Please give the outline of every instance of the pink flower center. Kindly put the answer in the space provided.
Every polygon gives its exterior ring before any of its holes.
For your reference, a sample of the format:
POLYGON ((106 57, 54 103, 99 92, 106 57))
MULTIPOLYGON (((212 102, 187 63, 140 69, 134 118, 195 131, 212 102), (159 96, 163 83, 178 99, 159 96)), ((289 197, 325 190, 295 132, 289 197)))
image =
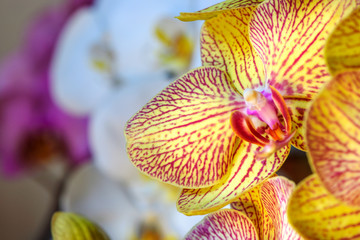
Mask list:
POLYGON ((291 117, 284 99, 280 93, 270 85, 270 92, 263 91, 261 92, 251 89, 245 89, 243 96, 246 104, 246 112, 236 111, 232 112, 230 122, 231 122, 231 126, 236 135, 245 141, 256 144, 263 147, 262 151, 256 153, 256 157, 259 159, 263 159, 268 157, 275 152, 289 143, 289 142, 294 135, 295 131, 291 132, 291 117), (255 127, 251 117, 256 118, 265 124, 265 128, 255 127))

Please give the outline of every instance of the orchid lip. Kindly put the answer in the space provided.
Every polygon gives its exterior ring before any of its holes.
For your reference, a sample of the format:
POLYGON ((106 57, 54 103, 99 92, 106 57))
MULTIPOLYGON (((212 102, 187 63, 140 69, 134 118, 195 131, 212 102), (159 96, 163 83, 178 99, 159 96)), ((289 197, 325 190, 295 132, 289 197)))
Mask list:
POLYGON ((236 111, 232 112, 230 119, 231 126, 236 135, 245 141, 256 144, 264 148, 261 151, 256 153, 257 159, 264 159, 289 143, 289 142, 295 134, 295 131, 291 131, 291 117, 287 108, 285 101, 280 93, 276 89, 271 86, 269 86, 270 93, 266 92, 265 90, 261 92, 251 89, 245 89, 244 94, 244 100, 247 106, 244 112, 236 111), (263 136, 261 131, 254 126, 249 116, 254 116, 256 117, 267 125, 265 132, 266 136, 263 136), (284 125, 281 122, 278 115, 279 112, 282 117, 284 125))

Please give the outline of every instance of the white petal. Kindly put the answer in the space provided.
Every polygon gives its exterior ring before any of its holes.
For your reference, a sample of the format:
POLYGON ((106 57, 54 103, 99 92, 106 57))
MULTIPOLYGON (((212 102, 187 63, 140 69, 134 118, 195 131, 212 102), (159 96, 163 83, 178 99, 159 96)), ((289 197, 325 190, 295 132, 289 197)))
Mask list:
POLYGON ((81 214, 100 225, 112 239, 127 239, 138 230, 141 223, 145 221, 148 216, 155 216, 160 226, 160 230, 167 236, 172 235, 180 238, 184 237, 191 228, 203 218, 203 216, 198 216, 188 217, 176 211, 175 201, 169 200, 169 192, 165 185, 159 184, 154 181, 148 181, 140 179, 121 186, 109 179, 90 164, 85 164, 75 171, 71 175, 67 180, 64 191, 61 198, 61 208, 65 211, 69 211, 81 214))
POLYGON ((119 88, 115 93, 107 98, 103 103, 101 107, 97 109, 91 117, 90 126, 90 142, 94 157, 96 166, 110 177, 119 180, 130 180, 138 177, 138 170, 132 164, 128 158, 126 151, 126 143, 124 133, 125 124, 130 118, 134 114, 153 97, 170 83, 162 78, 161 74, 154 74, 152 75, 147 75, 130 80, 119 88))
MULTIPOLYGON (((131 1, 123 1, 119 4, 119 11, 113 11, 114 13, 109 21, 109 34, 116 53, 118 57, 118 65, 117 69, 121 69, 119 75, 123 74, 128 75, 135 72, 141 72, 145 73, 162 70, 159 64, 158 52, 161 46, 158 40, 155 36, 155 26, 160 20, 167 17, 171 18, 177 16, 180 11, 192 11, 193 7, 191 3, 194 0, 159 0, 153 1, 133 0, 131 1)), ((179 22, 191 31, 193 23, 179 22)), ((196 41, 195 36, 192 40, 196 41)))
POLYGON ((159 221, 161 228, 165 231, 167 235, 177 236, 179 239, 183 239, 186 234, 200 221, 202 220, 204 216, 187 216, 177 211, 175 201, 176 203, 176 198, 179 194, 181 189, 178 189, 178 192, 175 191, 175 187, 160 183, 155 180, 148 180, 147 182, 143 181, 131 182, 129 190, 134 198, 138 200, 136 205, 144 217, 150 211, 156 215, 159 221))
POLYGON ((69 211, 81 214, 100 225, 109 236, 112 239, 128 239, 133 230, 134 226, 136 226, 138 215, 137 211, 131 204, 123 188, 113 182, 101 173, 94 167, 90 163, 82 166, 71 175, 66 182, 65 189, 61 198, 61 206, 64 211, 69 211))
POLYGON ((68 22, 62 33, 54 55, 51 72, 52 78, 52 91, 56 102, 66 110, 75 114, 82 115, 87 114, 92 111, 109 91, 111 86, 109 81, 106 81, 106 77, 92 67, 90 59, 90 51, 94 44, 98 42, 102 38, 102 33, 97 22, 95 20, 92 8, 83 8, 74 14, 68 22))

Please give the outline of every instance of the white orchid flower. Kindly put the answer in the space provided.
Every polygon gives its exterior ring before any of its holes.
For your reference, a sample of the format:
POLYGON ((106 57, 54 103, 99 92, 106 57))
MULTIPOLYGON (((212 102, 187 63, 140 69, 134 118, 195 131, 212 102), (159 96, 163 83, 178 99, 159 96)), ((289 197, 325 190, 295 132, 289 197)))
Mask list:
POLYGON ((137 177, 138 172, 132 165, 128 159, 125 147, 125 140, 123 132, 126 121, 134 114, 148 101, 170 83, 169 75, 178 75, 186 72, 186 68, 200 65, 200 50, 198 49, 200 28, 200 23, 185 23, 173 18, 181 13, 201 9, 193 0, 167 0, 145 1, 99 0, 94 6, 79 10, 68 22, 60 38, 54 57, 52 67, 52 91, 55 101, 64 109, 74 114, 90 116, 90 140, 95 163, 101 170, 114 179, 127 181, 137 177), (196 61, 188 58, 185 62, 180 56, 188 54, 176 50, 172 45, 172 40, 180 36, 190 41, 182 41, 185 46, 192 45, 196 49, 192 55, 196 61))
POLYGON ((165 239, 182 239, 186 234, 203 216, 195 216, 189 217, 177 212, 175 205, 168 198, 169 191, 164 191, 164 187, 152 181, 148 181, 143 184, 136 184, 130 187, 115 182, 100 172, 92 164, 87 164, 82 166, 69 177, 66 183, 61 199, 61 207, 63 211, 68 211, 80 214, 101 226, 111 239, 139 239, 146 234, 160 235, 165 239))
MULTIPOLYGON (((132 1, 110 0, 100 0, 94 6, 80 10, 71 18, 61 36, 53 62, 52 72, 53 82, 52 88, 56 101, 67 110, 76 114, 84 115, 94 110, 119 82, 128 83, 133 79, 158 72, 164 72, 164 66, 160 65, 161 58, 158 53, 163 51, 162 47, 162 41, 156 33, 159 28, 168 28, 162 29, 167 38, 173 38, 181 33, 190 37, 192 41, 198 40, 195 34, 194 23, 184 23, 172 18, 182 11, 191 10, 191 0, 183 0, 169 1, 165 0, 147 1, 136 0, 132 1)), ((166 75, 161 77, 166 81, 166 75)))

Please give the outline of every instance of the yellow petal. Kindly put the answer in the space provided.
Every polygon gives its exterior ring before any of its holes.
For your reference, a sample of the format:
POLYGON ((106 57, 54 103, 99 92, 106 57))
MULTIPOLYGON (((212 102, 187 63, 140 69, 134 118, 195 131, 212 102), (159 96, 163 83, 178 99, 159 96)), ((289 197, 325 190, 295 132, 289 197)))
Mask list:
POLYGON ((256 231, 252 223, 246 216, 235 210, 229 209, 223 209, 211 214, 207 216, 199 223, 186 235, 185 240, 203 240, 205 239, 210 240, 234 240, 247 239, 256 240, 258 239, 256 231))
POLYGON ((311 99, 307 98, 302 98, 285 96, 284 98, 289 110, 292 120, 293 126, 293 130, 297 130, 295 135, 291 140, 291 144, 295 147, 301 150, 306 151, 306 145, 304 141, 305 135, 305 123, 304 118, 305 120, 305 114, 306 110, 310 107, 311 101, 311 99))
MULTIPOLYGON (((293 182, 283 177, 275 177, 267 180, 261 187, 261 199, 266 210, 269 216, 273 223, 275 229, 276 239, 293 239, 291 240, 302 239, 295 231, 289 223, 287 216, 287 211, 288 201, 291 193, 293 192, 295 185, 293 182)), ((267 237, 263 239, 268 239, 267 237)))
POLYGON ((330 80, 323 54, 325 42, 329 34, 340 21, 343 17, 348 15, 355 7, 355 0, 311 0, 299 1, 301 0, 287 1, 270 0, 258 6, 252 15, 250 26, 250 38, 256 50, 257 50, 264 62, 266 71, 266 78, 269 84, 277 89, 284 97, 289 96, 295 96, 303 98, 312 98, 326 82, 330 80))
POLYGON ((338 198, 352 205, 356 205, 360 206, 360 107, 360 70, 353 72, 345 72, 337 75, 325 88, 314 102, 309 112, 306 125, 307 129, 306 137, 308 145, 309 157, 314 168, 327 189, 338 198))
POLYGON ((73 213, 61 212, 57 212, 53 214, 51 226, 52 235, 54 240, 87 240, 91 239, 104 240, 108 240, 110 239, 100 227, 83 217, 79 215, 73 213))
POLYGON ((189 13, 181 12, 179 16, 177 18, 182 21, 206 20, 214 17, 221 13, 229 10, 248 7, 255 6, 261 4, 261 3, 266 0, 227 0, 209 7, 205 9, 195 12, 189 13))
POLYGON ((340 239, 360 239, 360 208, 355 208, 347 206, 337 200, 327 192, 316 175, 311 175, 311 176, 302 181, 296 188, 289 201, 288 212, 289 221, 302 236, 309 239, 319 239, 327 240, 331 239, 335 240, 340 239))
POLYGON ((281 149, 270 157, 264 160, 256 160, 254 154, 259 148, 258 146, 242 141, 237 148, 234 157, 231 170, 221 183, 208 188, 194 189, 184 189, 181 194, 178 200, 177 205, 179 211, 187 215, 205 214, 218 209, 232 202, 243 193, 259 184, 272 175, 279 169, 285 160, 289 152, 289 145, 281 149))
POLYGON ((239 199, 232 203, 231 206, 234 209, 241 212, 245 215, 252 221, 260 239, 274 239, 275 235, 275 229, 272 221, 268 213, 265 208, 261 198, 261 186, 263 185, 259 185, 254 188, 240 196, 239 199))
POLYGON ((325 52, 326 60, 331 73, 334 74, 341 71, 348 69, 360 69, 360 7, 348 17, 342 21, 331 35, 328 40, 326 45, 325 52))
POLYGON ((237 88, 241 94, 245 88, 256 88, 265 84, 265 79, 263 63, 259 56, 252 46, 249 37, 249 31, 248 33, 250 19, 255 7, 249 7, 225 12, 213 19, 206 21, 202 28, 201 37, 201 44, 202 62, 204 66, 215 66, 223 70, 228 73, 236 88, 237 88))
POLYGON ((325 40, 329 33, 340 20, 341 16, 348 14, 354 6, 355 2, 336 0, 338 1, 313 1, 307 0, 300 5, 300 1, 283 1, 279 3, 274 0, 270 0, 258 6, 231 10, 220 14, 215 18, 206 21, 203 27, 201 41, 203 65, 219 67, 228 73, 236 88, 242 93, 243 89, 269 85, 274 86, 283 96, 293 114, 292 119, 297 132, 291 143, 304 151, 303 132, 303 122, 305 110, 313 95, 317 93, 320 87, 330 79, 325 63, 322 52, 325 44, 325 40))
POLYGON ((201 67, 190 72, 171 84, 129 120, 126 128, 127 148, 129 156, 137 168, 146 174, 159 180, 179 186, 190 188, 210 186, 220 181, 230 167, 236 137, 231 128, 229 121, 231 112, 244 106, 243 102, 237 93, 233 90, 226 74, 219 69, 201 67))
POLYGON ((261 239, 301 239, 301 238, 290 225, 287 218, 286 211, 290 194, 292 193, 295 186, 293 182, 283 177, 273 177, 266 180, 263 184, 240 196, 239 200, 233 203, 232 202, 232 207, 248 216, 252 221, 258 232, 261 239))

